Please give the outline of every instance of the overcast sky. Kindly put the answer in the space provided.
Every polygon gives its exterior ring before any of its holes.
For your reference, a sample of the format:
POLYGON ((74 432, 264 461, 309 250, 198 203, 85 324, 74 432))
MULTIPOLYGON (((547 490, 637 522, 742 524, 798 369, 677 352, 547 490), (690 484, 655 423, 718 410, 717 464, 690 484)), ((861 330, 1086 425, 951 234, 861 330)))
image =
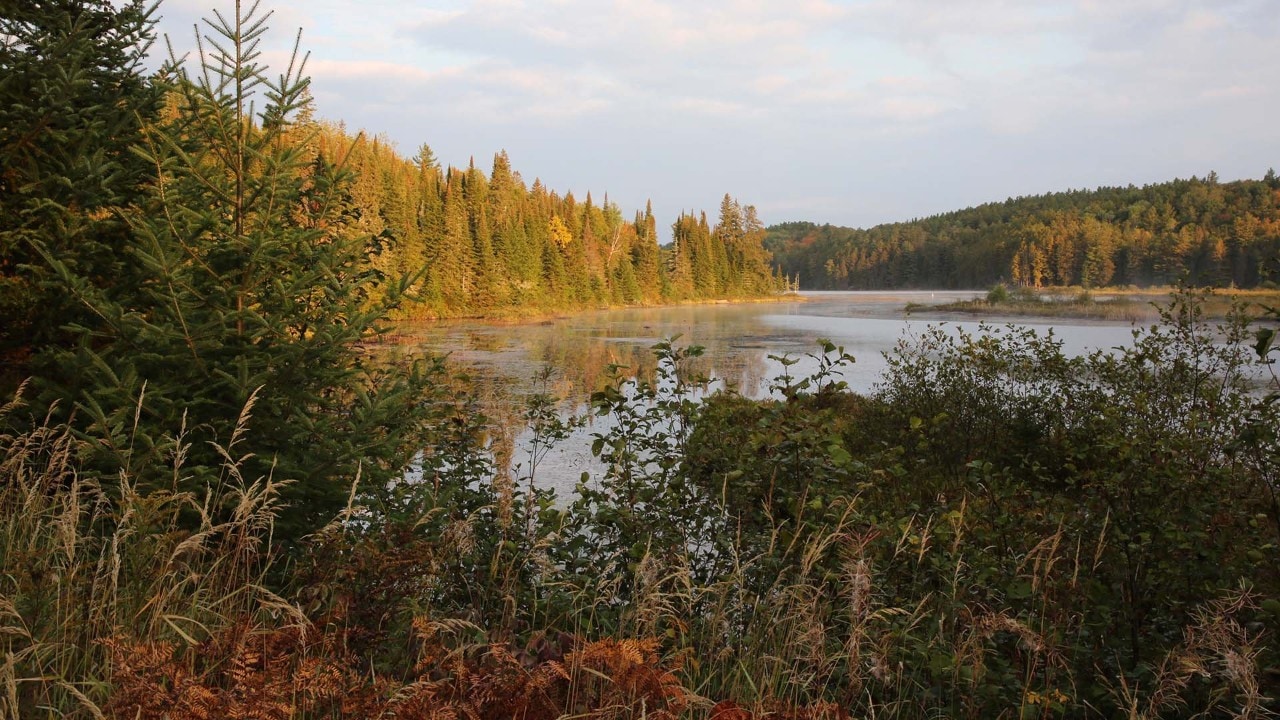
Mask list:
MULTIPOLYGON (((802 220, 862 227, 943 212, 987 201, 1073 188, 1150 183, 1216 171, 1222 179, 1257 178, 1280 163, 1280 0, 538 0, 299 0, 262 4, 273 11, 269 60, 302 28, 319 116, 389 138, 407 158, 426 142, 444 163, 464 166, 471 156, 488 171, 494 153, 503 148, 529 184, 536 177, 559 192, 608 196, 630 214, 651 198, 661 223, 669 224, 681 209, 716 210, 725 192, 757 207, 765 223, 802 220)), ((192 23, 216 7, 227 13, 231 0, 163 0, 160 28, 181 52, 193 47, 192 23)))

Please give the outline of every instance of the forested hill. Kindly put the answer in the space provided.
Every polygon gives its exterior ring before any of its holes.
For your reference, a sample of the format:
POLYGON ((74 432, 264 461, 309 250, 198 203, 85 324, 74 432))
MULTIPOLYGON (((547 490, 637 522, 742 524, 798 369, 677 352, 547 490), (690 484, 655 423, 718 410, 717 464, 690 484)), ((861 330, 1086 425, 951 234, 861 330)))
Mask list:
POLYGON ((808 289, 981 288, 1003 281, 1027 286, 1076 285, 1089 287, 1169 284, 1184 280, 1196 285, 1250 287, 1280 282, 1280 179, 1270 170, 1263 179, 1221 183, 1214 175, 1139 187, 1109 187, 1016 198, 916 220, 860 229, 796 222, 770 226, 765 241, 781 271, 808 289))
POLYGON ((487 173, 472 160, 467 168, 441 166, 428 146, 423 145, 412 160, 403 158, 387 142, 346 135, 339 127, 325 124, 313 138, 317 152, 349 167, 354 175, 347 198, 362 233, 387 240, 375 259, 375 267, 393 277, 423 273, 414 289, 419 301, 402 305, 401 314, 415 316, 486 315, 629 304, 642 304, 756 296, 778 292, 784 284, 772 274, 769 256, 763 249, 764 229, 753 208, 725 195, 716 225, 709 225, 704 212, 697 217, 682 215, 672 226, 676 243, 660 248, 656 219, 650 206, 627 220, 619 206, 609 201, 558 193, 536 180, 528 186, 503 152, 496 154, 487 173))

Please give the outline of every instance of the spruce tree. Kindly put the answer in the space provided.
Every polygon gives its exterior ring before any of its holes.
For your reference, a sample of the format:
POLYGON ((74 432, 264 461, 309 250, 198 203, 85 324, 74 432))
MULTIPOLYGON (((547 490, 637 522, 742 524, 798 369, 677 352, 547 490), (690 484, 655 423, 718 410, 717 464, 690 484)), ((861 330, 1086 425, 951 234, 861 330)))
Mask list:
POLYGON ((418 294, 422 303, 439 311, 443 306, 441 280, 438 273, 433 271, 432 261, 440 251, 440 240, 443 235, 444 215, 443 176, 438 162, 431 148, 424 143, 413 160, 416 171, 416 201, 417 231, 416 254, 417 269, 425 273, 418 285, 418 294))
POLYGON ((463 173, 450 167, 446 175, 443 205, 443 227, 429 271, 437 277, 444 306, 454 312, 469 310, 475 293, 475 254, 466 199, 463 186, 463 173))
POLYGON ((662 280, 659 245, 657 241, 656 220, 652 211, 652 201, 646 203, 646 209, 642 217, 638 212, 635 223, 638 238, 632 249, 633 263, 637 280, 645 302, 657 302, 662 296, 662 280))
POLYGON ((289 67, 273 81, 257 60, 268 14, 238 5, 231 16, 216 15, 200 45, 198 73, 173 67, 171 113, 148 133, 139 154, 153 165, 157 179, 148 196, 128 217, 132 236, 129 251, 141 277, 128 287, 102 288, 76 281, 63 265, 57 265, 100 324, 79 329, 82 342, 60 358, 78 380, 52 386, 98 455, 89 461, 109 471, 123 467, 144 487, 198 490, 208 482, 223 481, 221 446, 238 461, 243 482, 269 476, 286 484, 278 534, 293 538, 334 517, 357 475, 375 486, 396 477, 418 446, 419 380, 411 373, 379 372, 358 347, 377 333, 388 306, 371 298, 395 302, 404 282, 388 286, 371 264, 381 240, 358 232, 348 173, 324 155, 308 152, 309 134, 290 120, 306 103, 305 59, 295 52, 289 67), (164 461, 186 457, 181 473, 163 473, 164 461), (240 431, 248 408, 248 431, 240 431))
POLYGON ((137 0, 116 6, 106 0, 1 0, 0 5, 0 319, 0 391, 7 397, 14 384, 33 374, 57 374, 60 368, 47 362, 49 348, 68 345, 70 337, 62 327, 70 322, 92 323, 94 319, 73 301, 45 258, 56 258, 68 272, 97 285, 123 283, 130 269, 122 250, 127 232, 117 212, 136 199, 147 176, 147 166, 129 151, 140 136, 141 125, 156 111, 158 94, 144 76, 142 64, 154 33, 151 11, 137 0))

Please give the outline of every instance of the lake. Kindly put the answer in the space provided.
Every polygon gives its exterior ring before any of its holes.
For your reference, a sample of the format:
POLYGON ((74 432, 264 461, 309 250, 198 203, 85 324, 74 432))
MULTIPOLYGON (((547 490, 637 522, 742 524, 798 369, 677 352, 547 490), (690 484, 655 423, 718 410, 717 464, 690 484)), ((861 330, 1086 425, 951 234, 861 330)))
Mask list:
MULTIPOLYGON (((802 360, 792 368, 793 375, 806 376, 817 364, 803 355, 817 352, 819 338, 828 338, 857 359, 842 377, 854 392, 870 393, 887 365, 884 354, 892 350, 901 338, 938 323, 976 333, 980 326, 970 316, 918 308, 908 315, 906 305, 931 306, 982 296, 982 292, 803 292, 798 299, 778 302, 694 305, 591 311, 560 318, 518 324, 465 321, 399 324, 394 340, 405 352, 447 353, 452 362, 467 369, 486 389, 490 414, 509 429, 524 396, 535 389, 534 378, 544 366, 556 371, 545 390, 566 399, 565 412, 581 411, 591 392, 605 385, 610 365, 629 367, 628 373, 650 373, 655 364, 651 348, 659 340, 678 335, 677 345, 698 344, 707 349, 694 368, 755 398, 768 394, 769 381, 782 367, 768 356, 792 356, 802 360)), ((987 318, 987 325, 1014 323, 1045 332, 1051 327, 1069 355, 1132 344, 1131 323, 1054 318, 1050 320, 1023 318, 987 318)), ((539 468, 539 482, 556 488, 564 497, 583 472, 595 469, 589 450, 591 433, 601 431, 597 424, 569 440, 539 468)))

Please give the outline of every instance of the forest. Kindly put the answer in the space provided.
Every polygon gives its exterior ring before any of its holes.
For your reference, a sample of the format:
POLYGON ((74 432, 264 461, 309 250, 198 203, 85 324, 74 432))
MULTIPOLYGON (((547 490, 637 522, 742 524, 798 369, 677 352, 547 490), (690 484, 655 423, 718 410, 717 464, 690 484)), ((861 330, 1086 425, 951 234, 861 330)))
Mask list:
POLYGON ((767 243, 781 272, 807 289, 986 288, 999 283, 1035 288, 1044 287, 1172 286, 1181 282, 1200 287, 1275 288, 1280 277, 1280 180, 1272 169, 1262 179, 1220 183, 1216 175, 1134 187, 1108 187, 1015 198, 915 220, 859 229, 795 222, 769 226, 767 243))
POLYGON ((313 163, 331 163, 347 170, 351 176, 340 200, 349 232, 376 239, 373 268, 388 278, 415 277, 394 318, 524 315, 596 307, 766 296, 784 289, 763 248, 764 228, 753 208, 725 195, 715 226, 709 226, 706 213, 682 214, 672 226, 672 242, 662 248, 651 204, 629 221, 607 196, 597 205, 589 191, 581 202, 569 191, 563 197, 536 180, 528 187, 503 151, 495 155, 488 175, 471 162, 466 169, 442 168, 428 145, 422 145, 412 160, 401 158, 390 145, 376 137, 351 136, 335 123, 302 121, 292 131, 313 163))
POLYGON ((147 720, 376 718, 818 720, 858 718, 1265 718, 1280 712, 1280 443, 1279 309, 1240 306, 1215 324, 1203 312, 1209 291, 1184 286, 1127 348, 1068 357, 1057 338, 1010 326, 962 334, 935 327, 902 339, 874 393, 852 394, 840 377, 856 359, 825 340, 812 350, 814 373, 797 377, 787 356, 766 400, 745 398, 700 375, 697 343, 660 340, 644 370, 620 367, 584 402, 536 390, 523 400, 524 433, 503 458, 475 383, 441 357, 396 358, 378 343, 391 319, 767 294, 780 289, 755 212, 726 196, 716 226, 686 213, 673 224, 671 246, 658 247, 651 212, 625 222, 616 207, 524 185, 500 153, 491 172, 438 167, 424 147, 415 160, 311 117, 303 52, 281 69, 257 62, 269 15, 255 3, 214 15, 204 30, 212 37, 189 60, 144 73, 155 11, 140 2, 46 0, 0 5, 0 295, 6 315, 0 402, 0 717, 147 720), (566 497, 539 482, 546 454, 588 427, 594 467, 566 497))
MULTIPOLYGON (((238 215, 231 230, 246 237, 243 217, 258 214, 252 204, 272 201, 234 178, 235 198, 228 198, 204 176, 191 188, 158 186, 176 162, 199 176, 229 170, 254 177, 265 193, 288 178, 300 196, 293 208, 272 207, 275 219, 295 228, 342 237, 366 308, 384 305, 389 318, 528 316, 582 308, 767 296, 784 289, 762 245, 765 230, 754 209, 725 195, 713 227, 704 212, 683 214, 673 223, 670 244, 659 248, 658 222, 649 206, 628 221, 615 203, 557 193, 537 180, 528 186, 503 151, 496 154, 487 173, 472 161, 466 168, 442 167, 426 143, 408 160, 384 139, 346 132, 342 123, 315 119, 305 76, 297 78, 296 94, 272 99, 281 117, 206 118, 172 68, 144 77, 135 35, 97 39, 95 47, 74 47, 77 37, 55 40, 49 34, 85 30, 47 26, 41 12, 91 3, 57 3, 7 17, 13 43, 6 48, 3 202, 8 221, 0 234, 0 312, 9 320, 0 339, 0 356, 11 369, 10 380, 57 334, 66 345, 65 318, 90 302, 72 300, 65 286, 82 280, 95 290, 126 292, 150 280, 119 273, 172 272, 171 261, 194 265, 253 240, 230 238, 221 250, 184 243, 184 237, 157 237, 157 228, 141 228, 156 203, 179 202, 191 209, 201 197, 172 194, 185 191, 231 201, 238 215), (256 123, 232 134, 229 122, 256 123), (220 155, 233 140, 237 157, 220 155)), ((272 241, 243 251, 274 256, 287 279, 316 259, 272 241)), ((239 90, 245 102, 266 88, 261 77, 239 90)), ((213 93, 224 93, 249 78, 223 78, 213 93)), ((213 230, 188 217, 187 236, 213 230)), ((226 277, 232 270, 213 261, 206 268, 226 277)), ((247 291, 252 281, 242 272, 240 286, 247 291)))
MULTIPOLYGON (((5 220, 0 237, 0 393, 24 387, 31 417, 55 419, 100 437, 86 462, 96 467, 128 468, 144 486, 168 486, 153 461, 182 444, 195 468, 220 461, 211 444, 229 442, 245 404, 257 401, 255 439, 247 447, 256 471, 296 480, 285 496, 322 518, 337 510, 347 491, 331 483, 361 467, 367 479, 394 477, 416 451, 430 366, 403 371, 378 361, 371 349, 393 319, 536 314, 619 304, 675 302, 777 294, 783 282, 772 273, 756 211, 726 195, 714 228, 703 214, 678 218, 670 245, 659 248, 655 217, 649 210, 625 221, 618 206, 526 185, 500 152, 491 170, 442 168, 424 144, 411 162, 384 143, 315 119, 301 51, 274 78, 258 59, 267 14, 253 6, 231 21, 217 17, 207 30, 220 40, 192 68, 175 57, 154 74, 143 70, 152 41, 154 8, 95 0, 6 6, 0 92, 0 198, 5 220)), ((179 484, 197 487, 208 478, 195 471, 179 484)))

